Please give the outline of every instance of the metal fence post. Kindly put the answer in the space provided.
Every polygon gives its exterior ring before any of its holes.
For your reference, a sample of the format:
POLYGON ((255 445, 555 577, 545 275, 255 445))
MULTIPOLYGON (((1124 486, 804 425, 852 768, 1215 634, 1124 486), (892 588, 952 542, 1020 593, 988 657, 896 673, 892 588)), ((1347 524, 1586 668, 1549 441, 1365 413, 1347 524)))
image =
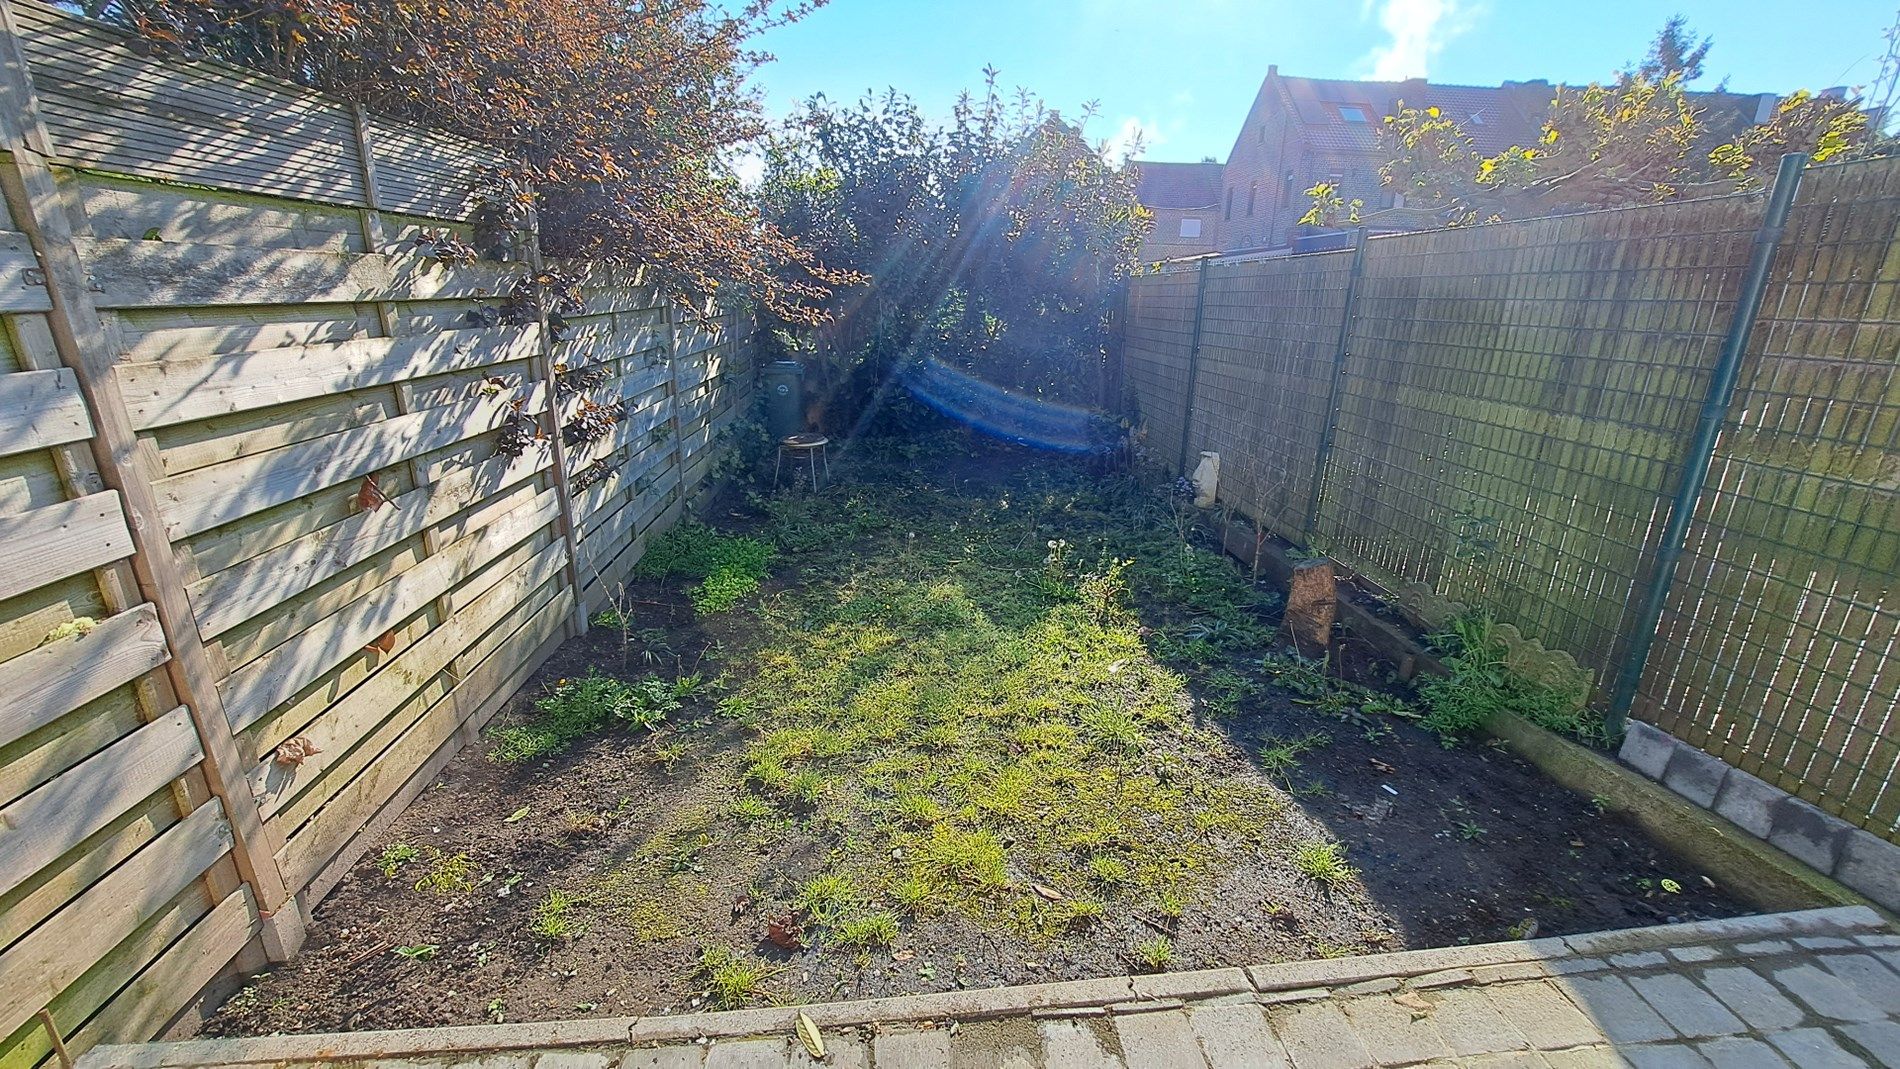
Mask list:
POLYGON ((1189 450, 1202 335, 1204 308, 1209 262, 1216 257, 1209 255, 1199 259, 1193 325, 1186 372, 1186 384, 1179 454, 1179 469, 1183 475, 1187 474, 1189 450))
POLYGON ((1769 272, 1809 155, 1794 152, 1782 157, 1731 321, 1685 459, 1669 517, 1658 544, 1655 569, 1632 632, 1632 643, 1617 676, 1604 722, 1611 739, 1623 732, 1649 658, 1695 510, 1703 489, 1720 432, 1728 415, 1740 370, 1767 287, 1769 272))
POLYGON ((1322 497, 1323 481, 1337 426, 1339 397, 1346 362, 1350 349, 1350 334, 1359 281, 1362 276, 1369 230, 1362 226, 1354 230, 1351 263, 1346 283, 1340 323, 1320 440, 1317 445, 1314 466, 1310 481, 1310 494, 1303 530, 1307 547, 1312 547, 1322 497))

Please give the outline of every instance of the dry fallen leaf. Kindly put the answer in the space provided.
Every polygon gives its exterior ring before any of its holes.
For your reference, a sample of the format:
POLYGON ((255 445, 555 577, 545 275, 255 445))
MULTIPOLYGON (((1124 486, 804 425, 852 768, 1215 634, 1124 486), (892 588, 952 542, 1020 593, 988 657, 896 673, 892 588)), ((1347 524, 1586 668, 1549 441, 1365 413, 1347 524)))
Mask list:
POLYGON ((378 485, 373 476, 365 476, 359 488, 357 496, 357 505, 364 511, 373 512, 384 504, 390 501, 384 490, 378 485))
POLYGON ((797 1014, 796 1031, 808 1054, 815 1060, 823 1060, 826 1052, 822 1036, 816 1023, 803 1011, 797 1014))
POLYGON ((802 927, 794 915, 787 913, 773 916, 767 918, 767 939, 776 946, 790 950, 801 949, 804 945, 802 939, 802 927))
POLYGON ((366 651, 373 650, 388 653, 392 650, 397 639, 393 629, 383 633, 370 643, 364 647, 366 651))
POLYGON ((1369 758, 1369 764, 1379 771, 1387 773, 1393 773, 1397 771, 1397 767, 1377 758, 1369 758))
POLYGON ((1051 902, 1063 901, 1066 896, 1054 889, 1038 883, 1032 885, 1033 891, 1039 896, 1051 902))

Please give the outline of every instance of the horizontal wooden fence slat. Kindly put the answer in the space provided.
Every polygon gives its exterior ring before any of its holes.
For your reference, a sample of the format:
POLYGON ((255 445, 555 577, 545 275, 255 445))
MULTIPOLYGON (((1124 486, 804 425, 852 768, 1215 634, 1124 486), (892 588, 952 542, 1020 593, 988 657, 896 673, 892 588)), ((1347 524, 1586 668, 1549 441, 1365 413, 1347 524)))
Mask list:
POLYGON ((0 895, 13 889, 34 871, 46 865, 142 799, 185 773, 203 754, 187 710, 182 707, 145 726, 0 811, 0 895))
POLYGON ((133 550, 117 490, 105 491, 82 498, 48 505, 12 516, 0 517, 0 600, 125 557, 133 550))
POLYGON ((0 746, 4 746, 163 664, 170 655, 153 606, 146 602, 129 611, 113 615, 89 632, 58 639, 0 664, 0 746))
POLYGON ((230 828, 217 802, 209 801, 93 885, 56 916, 0 955, 0 1035, 10 1034, 179 893, 232 847, 230 828))
MULTIPOLYGON (((154 486, 173 539, 182 538, 375 471, 495 428, 514 403, 506 392, 433 408, 158 481, 154 486)), ((539 412, 546 392, 538 383, 523 401, 525 412, 539 412)))
POLYGON ((232 675, 221 688, 233 729, 242 731, 344 658, 355 654, 394 624, 422 608, 498 554, 549 523, 556 503, 549 492, 531 509, 512 514, 488 528, 452 543, 447 549, 397 577, 347 610, 325 621, 232 675))
POLYGON ((296 595, 327 578, 533 476, 552 462, 545 443, 536 443, 517 458, 495 457, 481 464, 453 471, 435 482, 400 495, 375 510, 364 511, 199 581, 189 589, 198 623, 207 638, 214 637, 296 595))
POLYGON ((475 299, 502 296, 522 273, 520 266, 490 262, 441 264, 418 253, 337 253, 290 249, 246 249, 230 246, 96 238, 79 240, 80 251, 91 267, 99 306, 110 309, 152 308, 179 305, 204 307, 282 303, 344 303, 365 301, 475 299))
POLYGON ((530 358, 538 344, 538 325, 524 327, 464 330, 391 338, 376 338, 120 366, 119 373, 135 427, 143 430, 387 384, 530 358))
POLYGON ((0 375, 0 457, 90 438, 92 426, 75 379, 69 370, 57 369, 0 375))

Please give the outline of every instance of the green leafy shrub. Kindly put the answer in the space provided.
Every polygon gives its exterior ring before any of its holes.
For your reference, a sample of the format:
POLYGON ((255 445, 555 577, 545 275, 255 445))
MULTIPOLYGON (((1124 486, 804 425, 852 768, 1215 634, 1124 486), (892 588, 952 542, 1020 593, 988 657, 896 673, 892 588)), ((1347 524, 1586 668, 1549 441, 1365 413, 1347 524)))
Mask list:
POLYGON ((655 578, 685 578, 699 581, 686 589, 698 613, 704 615, 728 610, 755 592, 766 575, 773 549, 765 542, 752 538, 722 534, 700 524, 679 524, 650 547, 636 568, 636 573, 655 578))
POLYGON ((1507 661, 1510 651, 1489 614, 1475 613, 1454 618, 1445 631, 1429 637, 1451 675, 1426 683, 1419 691, 1428 712, 1421 724, 1439 735, 1447 746, 1481 729, 1498 713, 1512 713, 1548 729, 1598 744, 1606 740, 1601 716, 1585 706, 1587 695, 1580 686, 1564 687, 1532 678, 1513 668, 1507 661))

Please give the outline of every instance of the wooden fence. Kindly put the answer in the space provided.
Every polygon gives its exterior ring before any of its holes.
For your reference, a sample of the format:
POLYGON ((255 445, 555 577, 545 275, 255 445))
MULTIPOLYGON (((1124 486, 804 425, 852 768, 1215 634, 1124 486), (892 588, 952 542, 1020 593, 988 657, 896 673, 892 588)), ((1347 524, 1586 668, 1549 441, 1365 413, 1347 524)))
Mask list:
POLYGON ((1427 626, 1462 608, 1487 609, 1594 677, 1605 690, 1620 670, 1642 670, 1633 714, 1886 840, 1900 835, 1900 310, 1900 160, 1810 168, 1783 234, 1763 231, 1763 198, 1735 197, 1370 239, 1355 250, 1301 256, 1184 262, 1133 280, 1127 297, 1123 377, 1144 420, 1147 447, 1167 464, 1189 468, 1200 449, 1222 453, 1222 498, 1274 536, 1321 549, 1392 594, 1427 626), (1664 529, 1719 354, 1733 327, 1752 250, 1778 236, 1764 300, 1652 648, 1633 649, 1664 529))
POLYGON ((705 489, 719 434, 746 408, 752 387, 751 321, 733 310, 687 315, 635 277, 585 271, 584 307, 559 339, 537 323, 497 324, 490 313, 527 265, 495 262, 441 264, 413 248, 421 228, 467 227, 476 170, 498 161, 487 150, 230 67, 140 56, 114 31, 11 0, 0 45, 0 187, 0 692, 0 1067, 36 1065, 101 1042, 145 1039, 239 971, 295 953, 309 907, 559 642, 603 604, 647 543, 705 489), (559 429, 586 405, 618 413, 605 437, 570 440, 559 429))

